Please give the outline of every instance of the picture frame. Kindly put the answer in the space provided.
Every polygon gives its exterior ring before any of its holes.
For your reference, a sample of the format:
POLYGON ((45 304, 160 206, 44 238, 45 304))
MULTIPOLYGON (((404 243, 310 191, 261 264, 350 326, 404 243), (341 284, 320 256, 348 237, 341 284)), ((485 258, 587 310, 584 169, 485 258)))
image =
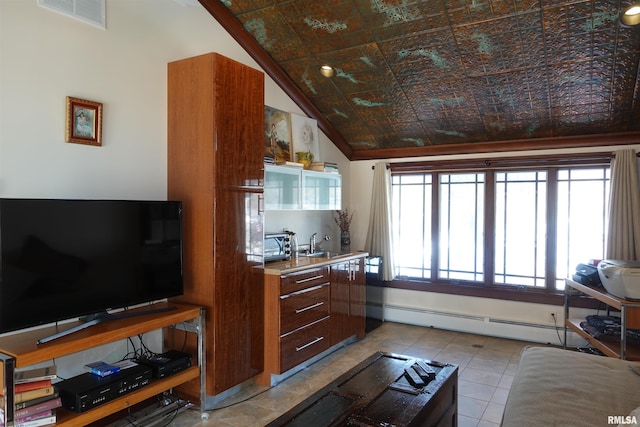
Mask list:
POLYGON ((264 142, 264 154, 265 160, 272 159, 275 163, 292 161, 291 128, 291 117, 290 113, 265 105, 264 130, 265 139, 264 142))
POLYGON ((76 143, 97 146, 102 146, 102 114, 103 104, 98 102, 66 96, 66 134, 65 141, 71 143, 76 143))
POLYGON ((319 146, 317 120, 311 118, 293 113, 291 113, 291 123, 292 141, 293 147, 292 151, 294 154, 298 152, 308 152, 312 153, 312 161, 320 161, 319 154, 319 146))

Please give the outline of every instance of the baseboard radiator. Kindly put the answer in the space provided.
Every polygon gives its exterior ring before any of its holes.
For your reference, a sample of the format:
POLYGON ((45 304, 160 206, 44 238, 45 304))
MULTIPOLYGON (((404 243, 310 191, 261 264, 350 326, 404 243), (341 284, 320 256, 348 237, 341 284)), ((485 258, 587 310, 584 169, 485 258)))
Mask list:
MULTIPOLYGON (((564 327, 560 323, 558 326, 510 320, 493 317, 480 316, 403 306, 375 303, 367 303, 367 316, 385 321, 401 323, 490 336, 556 345, 562 345, 561 340, 564 340, 564 327)), ((568 336, 569 346, 581 345, 585 343, 572 332, 568 336)))

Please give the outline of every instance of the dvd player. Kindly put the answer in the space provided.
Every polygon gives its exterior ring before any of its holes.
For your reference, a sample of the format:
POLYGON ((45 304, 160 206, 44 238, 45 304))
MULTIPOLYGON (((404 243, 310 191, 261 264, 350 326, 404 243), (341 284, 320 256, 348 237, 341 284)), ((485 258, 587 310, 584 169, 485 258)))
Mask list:
POLYGON ((153 378, 164 378, 184 370, 192 366, 192 355, 187 353, 175 350, 170 350, 164 353, 158 354, 148 358, 141 358, 136 360, 137 363, 150 367, 152 371, 153 378))
POLYGON ((150 383, 152 376, 152 370, 146 365, 136 365, 113 374, 103 377, 90 373, 85 373, 68 379, 55 384, 56 389, 59 393, 64 408, 74 412, 81 413, 101 405, 140 388, 150 383))

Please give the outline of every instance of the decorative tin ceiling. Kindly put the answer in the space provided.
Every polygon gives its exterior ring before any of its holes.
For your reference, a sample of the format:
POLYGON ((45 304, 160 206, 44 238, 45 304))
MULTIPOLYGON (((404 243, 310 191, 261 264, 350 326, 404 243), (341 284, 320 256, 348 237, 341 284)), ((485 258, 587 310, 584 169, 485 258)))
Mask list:
POLYGON ((223 4, 236 18, 344 139, 352 151, 350 157, 372 157, 375 150, 391 150, 400 158, 403 148, 414 154, 445 145, 525 140, 532 145, 549 138, 640 131, 639 86, 640 28, 625 28, 618 23, 619 10, 632 2, 615 0, 568 1, 556 0, 221 0, 223 4), (331 79, 319 74, 321 64, 329 64, 337 70, 331 79))

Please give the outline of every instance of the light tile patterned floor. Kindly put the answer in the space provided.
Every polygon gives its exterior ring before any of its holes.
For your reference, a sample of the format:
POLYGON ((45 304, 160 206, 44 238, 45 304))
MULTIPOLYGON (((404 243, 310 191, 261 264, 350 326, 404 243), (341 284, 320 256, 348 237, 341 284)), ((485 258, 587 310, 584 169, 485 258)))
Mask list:
POLYGON ((263 426, 301 401, 376 351, 385 351, 452 363, 459 365, 458 426, 463 427, 475 426, 480 427, 499 426, 503 409, 522 349, 532 343, 441 330, 416 326, 386 322, 369 333, 364 339, 342 348, 272 388, 254 388, 222 404, 231 406, 209 412, 209 420, 201 421, 199 411, 188 410, 182 413, 168 425, 176 427, 198 427, 202 426, 233 427, 263 426))

